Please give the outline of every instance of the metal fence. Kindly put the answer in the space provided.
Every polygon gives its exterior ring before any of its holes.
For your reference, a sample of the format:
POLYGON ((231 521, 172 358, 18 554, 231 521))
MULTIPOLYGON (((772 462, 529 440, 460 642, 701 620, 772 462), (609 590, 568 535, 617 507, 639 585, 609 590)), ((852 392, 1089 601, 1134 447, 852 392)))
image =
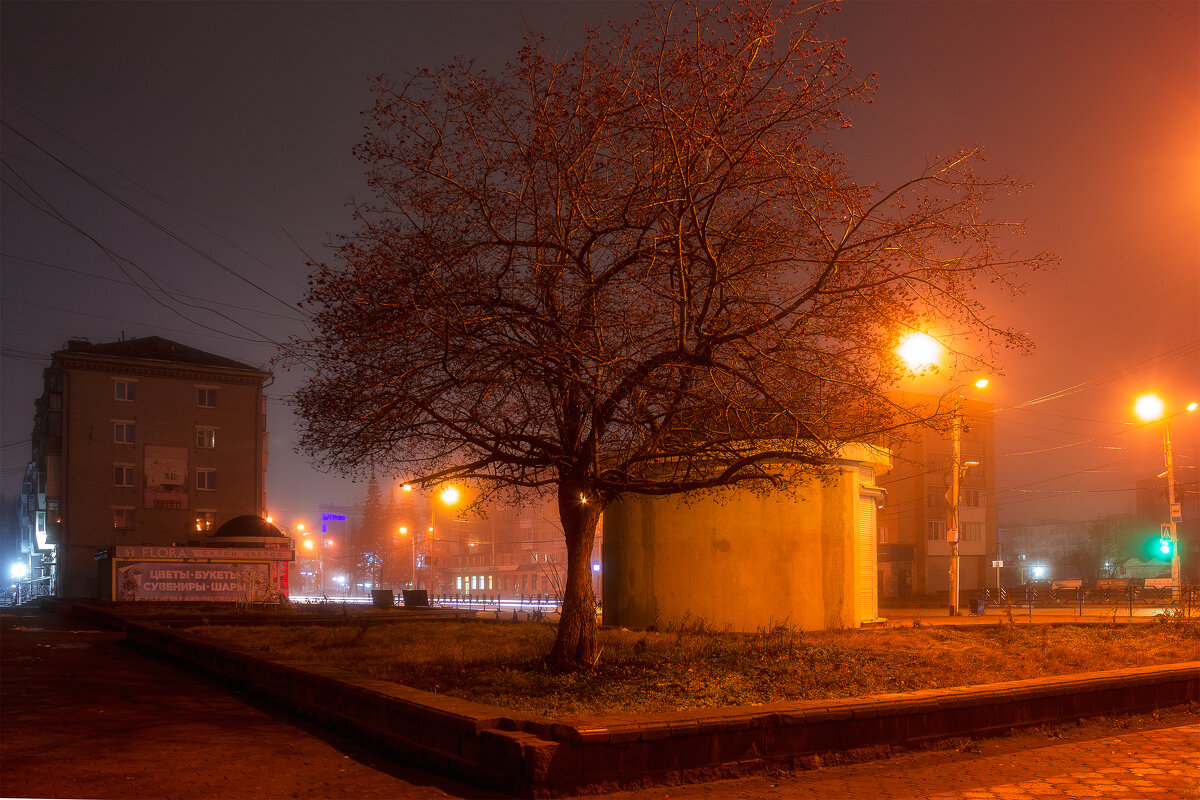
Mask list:
POLYGON ((1127 616, 1144 615, 1155 611, 1178 613, 1191 618, 1194 611, 1200 615, 1200 586, 1189 585, 1148 587, 1130 584, 1122 586, 1069 587, 1019 587, 981 590, 971 598, 970 610, 974 613, 994 612, 1006 608, 1016 611, 1027 611, 1031 616, 1034 609, 1056 609, 1082 616, 1088 610, 1117 613, 1124 612, 1127 616))
POLYGON ((540 612, 555 611, 561 607, 562 597, 556 594, 523 594, 516 597, 506 597, 470 592, 455 592, 454 593, 432 594, 428 598, 431 605, 458 608, 466 610, 493 611, 506 610, 540 612))
POLYGON ((46 596, 52 594, 52 577, 44 577, 17 581, 13 583, 3 597, 4 605, 19 605, 30 601, 42 596, 46 596))

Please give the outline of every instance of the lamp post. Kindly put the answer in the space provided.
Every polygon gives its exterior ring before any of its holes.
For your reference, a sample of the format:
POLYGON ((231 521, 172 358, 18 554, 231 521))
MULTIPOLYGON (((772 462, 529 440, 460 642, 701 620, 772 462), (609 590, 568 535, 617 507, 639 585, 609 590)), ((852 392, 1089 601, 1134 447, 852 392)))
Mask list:
MULTIPOLYGON (((975 466, 979 462, 964 462, 962 458, 962 430, 963 424, 961 387, 954 387, 953 432, 953 468, 947 538, 950 545, 950 555, 949 582, 950 586, 949 607, 949 614, 956 617, 959 612, 960 578, 960 566, 959 543, 961 538, 960 505, 962 477, 965 469, 970 466, 975 466)), ((979 389, 986 388, 990 380, 981 377, 974 382, 974 386, 979 389)))
MULTIPOLYGON (((412 566, 410 574, 410 581, 414 590, 416 587, 415 579, 416 573, 416 538, 415 534, 410 542, 412 553, 412 566)), ((403 525, 398 528, 397 534, 401 536, 408 536, 408 527, 403 525)))
POLYGON ((1172 594, 1177 597, 1181 586, 1181 571, 1177 522, 1181 521, 1181 505, 1176 501, 1172 443, 1170 436, 1170 420, 1176 416, 1195 411, 1199 405, 1195 402, 1191 402, 1182 410, 1169 415, 1165 414, 1165 402, 1155 394, 1146 394, 1137 398, 1134 405, 1134 412, 1137 417, 1148 423, 1161 420, 1163 427, 1162 436, 1164 457, 1166 472, 1169 522, 1161 529, 1169 531, 1171 546, 1171 572, 1172 594))
MULTIPOLYGON (((963 425, 962 402, 962 385, 953 385, 952 445, 952 465, 947 528, 947 539, 950 550, 950 562, 948 572, 949 596, 949 616, 957 616, 959 612, 960 578, 960 553, 959 549, 961 521, 959 509, 963 474, 966 467, 975 465, 979 462, 964 462, 962 458, 962 429, 963 425)), ((904 338, 896 352, 908 368, 915 373, 936 369, 943 347, 932 337, 922 332, 914 332, 904 338)), ((989 384, 988 378, 979 378, 972 383, 975 388, 984 390, 989 384)))
MULTIPOLYGON (((435 533, 436 515, 431 510, 430 525, 428 529, 429 537, 429 592, 433 591, 434 578, 435 574, 434 567, 435 533)), ((458 504, 461 497, 461 492, 456 486, 448 485, 443 488, 439 494, 439 498, 442 504, 447 507, 452 507, 458 504)))

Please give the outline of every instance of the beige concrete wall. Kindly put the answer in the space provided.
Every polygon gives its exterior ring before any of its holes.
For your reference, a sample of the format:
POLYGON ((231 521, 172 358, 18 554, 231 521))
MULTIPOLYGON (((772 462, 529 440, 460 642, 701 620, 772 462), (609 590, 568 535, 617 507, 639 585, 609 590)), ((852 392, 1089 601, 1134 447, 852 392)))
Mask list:
POLYGON ((843 467, 830 482, 805 478, 792 489, 757 493, 738 488, 725 488, 704 494, 661 497, 629 496, 611 504, 604 515, 603 577, 604 623, 637 628, 678 624, 686 619, 701 619, 714 628, 748 632, 780 624, 811 630, 854 626, 877 615, 876 608, 855 610, 855 543, 861 534, 875 540, 874 520, 861 532, 855 519, 863 484, 873 478, 873 469, 860 471, 856 464, 843 467))

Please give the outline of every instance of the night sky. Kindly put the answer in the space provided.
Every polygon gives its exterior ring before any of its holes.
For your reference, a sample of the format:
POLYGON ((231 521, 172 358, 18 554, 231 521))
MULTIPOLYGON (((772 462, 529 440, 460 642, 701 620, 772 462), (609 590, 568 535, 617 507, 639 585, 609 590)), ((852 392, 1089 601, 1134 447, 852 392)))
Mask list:
MULTIPOLYGON (((3 101, 2 296, 2 454, 0 491, 18 493, 42 368, 69 337, 84 336, 98 342, 155 334, 258 366, 267 366, 277 342, 305 331, 300 300, 309 256, 326 257, 329 236, 352 229, 347 201, 367 195, 360 168, 350 153, 362 130, 370 77, 439 65, 462 53, 493 69, 515 56, 525 29, 570 43, 584 23, 629 17, 635 8, 623 3, 5 3, 1 4, 3 101)), ((1130 425, 1133 398, 1157 390, 1177 409, 1200 396, 1200 2, 852 2, 827 20, 826 31, 848 38, 847 54, 859 75, 876 71, 881 87, 874 104, 859 107, 844 146, 857 179, 889 184, 920 171, 928 158, 981 143, 996 174, 1011 174, 1032 187, 997 204, 996 213, 1029 222, 1022 252, 1055 251, 1062 259, 1058 270, 1030 275, 1023 297, 993 296, 996 321, 1030 333, 1038 348, 1031 356, 1009 355, 984 399, 996 403, 998 504, 1002 524, 1133 511, 1133 482, 1162 471, 1159 428, 1130 425)), ((286 398, 303 376, 278 370, 269 392, 268 506, 281 521, 309 518, 317 503, 354 503, 362 487, 312 470, 291 448, 296 435, 286 398)), ((1200 412, 1173 424, 1179 477, 1194 480, 1200 456, 1200 412)))

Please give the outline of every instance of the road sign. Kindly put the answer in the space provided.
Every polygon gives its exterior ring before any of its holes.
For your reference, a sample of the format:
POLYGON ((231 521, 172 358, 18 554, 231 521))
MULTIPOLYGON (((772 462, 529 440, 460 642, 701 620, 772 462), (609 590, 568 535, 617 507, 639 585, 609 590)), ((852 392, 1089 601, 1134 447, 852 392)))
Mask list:
POLYGON ((1170 516, 1171 522, 1178 523, 1182 521, 1181 507, 1181 503, 1175 503, 1170 505, 1170 516))
POLYGON ((992 560, 992 567, 996 568, 1000 568, 1004 566, 1004 562, 1001 560, 992 560))

